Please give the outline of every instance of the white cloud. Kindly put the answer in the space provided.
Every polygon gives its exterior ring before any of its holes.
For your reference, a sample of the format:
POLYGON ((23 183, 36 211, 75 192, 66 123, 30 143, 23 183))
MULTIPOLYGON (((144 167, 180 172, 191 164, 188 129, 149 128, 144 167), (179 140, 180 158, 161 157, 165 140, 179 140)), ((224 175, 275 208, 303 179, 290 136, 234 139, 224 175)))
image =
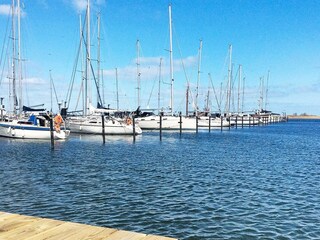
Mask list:
POLYGON ((23 83, 30 85, 39 85, 48 84, 48 81, 44 79, 37 77, 29 77, 31 78, 27 78, 23 79, 23 83))
MULTIPOLYGON (((43 85, 48 83, 48 80, 43 79, 38 77, 31 77, 27 78, 23 78, 22 81, 23 85, 27 85, 28 87, 29 89, 30 87, 30 85, 43 85)), ((8 85, 9 83, 9 79, 7 78, 3 78, 2 80, 2 84, 8 85)))
MULTIPOLYGON (((160 58, 162 59, 161 75, 164 77, 169 75, 170 69, 169 64, 169 60, 166 58, 160 57, 147 57, 140 58, 140 63, 141 81, 149 80, 154 78, 159 77, 160 65, 160 58)), ((132 60, 130 65, 122 67, 117 68, 118 70, 118 75, 119 79, 136 81, 137 72, 137 68, 136 63, 137 59, 136 58, 132 60)), ((183 59, 178 59, 174 60, 174 72, 177 73, 183 71, 182 62, 184 67, 188 68, 196 66, 197 62, 197 56, 190 56, 183 59)), ((104 70, 104 76, 111 78, 115 78, 115 69, 104 70)))
POLYGON ((72 4, 74 8, 75 8, 77 12, 81 12, 85 10, 87 6, 87 1, 85 0, 72 0, 72 4))
MULTIPOLYGON (((77 12, 81 12, 86 10, 87 6, 87 0, 72 0, 71 2, 73 7, 74 7, 77 12)), ((99 0, 93 1, 91 0, 90 3, 90 7, 93 8, 93 9, 98 7, 99 6, 105 5, 105 0, 99 0)))
MULTIPOLYGON (((12 10, 11 5, 7 4, 0 4, 0 15, 8 16, 8 15, 12 14, 12 10)), ((21 17, 23 17, 27 14, 23 11, 23 6, 21 6, 21 17)))
POLYGON ((11 5, 7 4, 3 4, 1 5, 0 6, 0 15, 9 15, 11 12, 11 5))

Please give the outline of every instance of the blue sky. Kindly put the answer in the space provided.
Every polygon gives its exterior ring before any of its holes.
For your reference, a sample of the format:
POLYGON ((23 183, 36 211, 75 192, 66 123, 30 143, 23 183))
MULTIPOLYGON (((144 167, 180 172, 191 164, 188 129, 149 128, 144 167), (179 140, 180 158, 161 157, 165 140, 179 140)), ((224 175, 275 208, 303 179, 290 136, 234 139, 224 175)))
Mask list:
MULTIPOLYGON (((205 96, 211 83, 208 78, 208 73, 212 75, 213 84, 218 95, 225 89, 228 68, 227 64, 228 46, 232 43, 233 51, 234 77, 239 65, 242 64, 245 81, 245 93, 244 110, 258 109, 260 77, 266 82, 268 71, 270 71, 268 86, 268 109, 276 112, 320 114, 320 2, 316 0, 301 1, 297 0, 286 1, 282 0, 183 0, 176 1, 160 0, 156 1, 140 0, 131 1, 119 0, 91 0, 92 8, 92 58, 96 58, 97 47, 96 38, 96 23, 97 13, 101 11, 101 67, 103 71, 105 104, 116 108, 116 81, 115 68, 118 68, 119 98, 120 107, 126 109, 136 109, 137 103, 136 40, 140 40, 141 100, 141 107, 157 108, 157 101, 160 57, 163 61, 161 78, 162 82, 169 82, 169 55, 168 4, 172 3, 174 74, 174 100, 175 110, 185 111, 185 93, 188 78, 194 97, 197 78, 198 52, 200 38, 203 42, 199 94, 199 108, 203 109, 205 96), (182 62, 186 68, 184 72, 182 62)), ((24 84, 26 88, 24 92, 25 104, 30 105, 44 103, 50 109, 50 69, 60 101, 65 101, 79 42, 79 13, 84 18, 86 0, 42 0, 22 1, 23 10, 22 25, 22 55, 25 60, 24 84)), ((11 0, 1 0, 0 5, 0 40, 3 45, 7 23, 7 6, 11 4, 11 0)), ((169 85, 161 83, 161 103, 163 107, 169 106, 169 85)), ((77 102, 80 80, 80 75, 75 81, 75 87, 70 108, 73 109, 77 102)), ((8 92, 6 72, 1 81, 0 95, 5 97, 8 92)), ((217 109, 215 98, 211 92, 212 111, 217 109)), ((1 71, 6 60, 1 60, 1 71)))

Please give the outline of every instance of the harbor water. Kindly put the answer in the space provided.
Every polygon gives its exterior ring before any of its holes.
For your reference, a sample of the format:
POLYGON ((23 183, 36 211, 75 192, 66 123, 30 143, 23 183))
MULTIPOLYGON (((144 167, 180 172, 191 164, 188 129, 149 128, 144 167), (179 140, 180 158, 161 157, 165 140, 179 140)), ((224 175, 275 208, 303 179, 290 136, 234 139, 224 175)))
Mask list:
POLYGON ((304 120, 260 126, 210 132, 203 130, 197 133, 164 132, 160 142, 158 132, 145 132, 134 141, 132 137, 107 137, 104 145, 101 136, 72 135, 68 140, 55 142, 55 149, 51 150, 50 141, 20 140, 0 138, 0 211, 57 219, 183 239, 320 239, 320 120, 304 120))

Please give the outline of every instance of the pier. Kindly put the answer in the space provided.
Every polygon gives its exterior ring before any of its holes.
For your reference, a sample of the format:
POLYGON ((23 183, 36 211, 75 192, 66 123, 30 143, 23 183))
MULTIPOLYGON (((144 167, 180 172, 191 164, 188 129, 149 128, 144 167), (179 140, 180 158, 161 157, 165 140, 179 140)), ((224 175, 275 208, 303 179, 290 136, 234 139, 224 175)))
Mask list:
POLYGON ((62 240, 60 239, 69 240, 78 240, 82 239, 89 240, 159 240, 176 240, 173 238, 151 235, 103 227, 94 226, 83 224, 49 219, 10 213, 0 212, 0 239, 2 240, 6 239, 33 240, 62 240))

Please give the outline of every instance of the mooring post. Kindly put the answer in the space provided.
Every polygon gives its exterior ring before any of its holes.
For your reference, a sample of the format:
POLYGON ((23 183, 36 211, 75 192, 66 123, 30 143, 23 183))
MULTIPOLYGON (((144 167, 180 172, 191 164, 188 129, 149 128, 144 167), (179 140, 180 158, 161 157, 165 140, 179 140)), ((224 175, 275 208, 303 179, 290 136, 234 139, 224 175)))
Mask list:
POLYGON ((199 119, 197 115, 196 116, 196 133, 198 133, 198 121, 199 119))
POLYGON ((209 116, 209 132, 211 132, 211 113, 209 116))
POLYGON ((103 142, 105 145, 105 119, 103 114, 101 115, 102 119, 102 132, 103 142))
POLYGON ((135 125, 135 116, 132 116, 132 118, 133 122, 132 120, 133 128, 133 140, 135 143, 136 138, 135 125))
POLYGON ((49 116, 50 122, 50 131, 51 145, 51 149, 54 149, 54 131, 53 124, 53 120, 52 111, 49 116))
POLYGON ((244 126, 244 119, 243 121, 244 116, 240 117, 242 118, 242 129, 244 126))
POLYGON ((182 114, 183 113, 179 112, 179 120, 180 132, 180 136, 182 133, 182 114))
POLYGON ((160 141, 162 141, 162 114, 161 112, 159 118, 160 116, 160 126, 159 131, 160 129, 159 133, 160 131, 160 141))
MULTIPOLYGON (((220 115, 220 121, 221 127, 220 125, 221 128, 221 132, 223 129, 223 117, 224 116, 220 115)), ((230 125, 230 122, 229 123, 230 125)))
POLYGON ((236 121, 235 119, 236 123, 236 130, 238 127, 238 115, 236 115, 236 121))
POLYGON ((251 125, 251 116, 249 114, 249 128, 251 125))

